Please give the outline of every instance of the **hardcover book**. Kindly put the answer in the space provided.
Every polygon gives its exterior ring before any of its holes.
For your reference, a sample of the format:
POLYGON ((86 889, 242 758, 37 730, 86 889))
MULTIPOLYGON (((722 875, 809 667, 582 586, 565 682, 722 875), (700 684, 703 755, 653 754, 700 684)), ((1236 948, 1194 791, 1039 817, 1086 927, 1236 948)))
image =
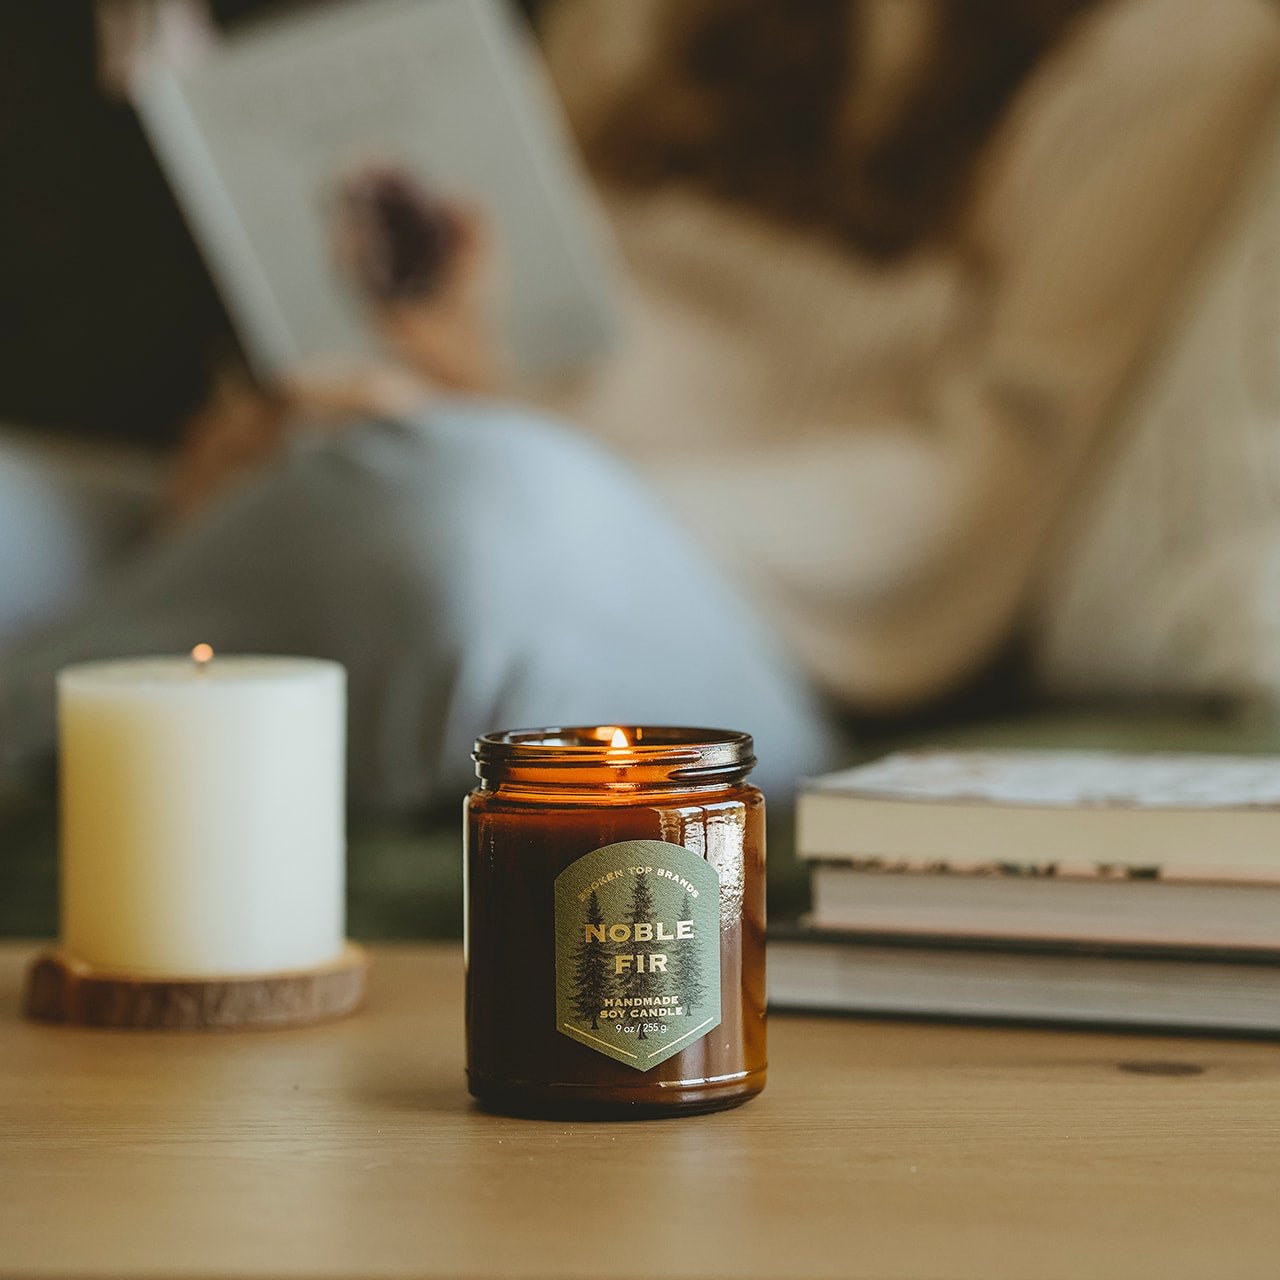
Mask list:
POLYGON ((1092 876, 1057 875, 1038 869, 1029 873, 1011 865, 1005 870, 971 872, 862 870, 850 865, 819 863, 812 867, 812 924, 825 929, 882 930, 911 933, 1097 942, 1168 944, 1202 947, 1280 947, 1280 886, 1266 883, 1205 883, 1120 874, 1092 876))
POLYGON ((769 940, 770 1009, 936 1019, 1034 1023, 1115 1029, 1280 1037, 1280 950, 1110 946, 956 937, 803 931, 769 940))
POLYGON ((802 789, 798 805, 798 849, 803 858, 844 863, 862 869, 989 874, 1037 874, 1112 879, 1140 876, 1172 881, 1280 884, 1280 760, 1271 757, 1062 751, 967 752, 914 750, 810 781, 802 789))

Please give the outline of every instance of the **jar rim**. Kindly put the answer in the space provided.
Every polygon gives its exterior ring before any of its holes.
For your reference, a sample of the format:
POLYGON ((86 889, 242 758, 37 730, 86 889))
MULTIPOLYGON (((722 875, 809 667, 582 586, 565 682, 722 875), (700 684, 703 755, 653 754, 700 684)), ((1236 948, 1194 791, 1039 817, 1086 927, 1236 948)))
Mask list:
POLYGON ((552 726, 490 732, 476 739, 473 754, 477 774, 483 781, 500 781, 519 776, 531 781, 538 777, 551 784, 557 774, 565 781, 603 770, 625 770, 637 782, 698 785, 744 778, 756 764, 752 735, 736 730, 688 726, 612 724, 552 726), (615 733, 622 732, 627 745, 613 745, 615 733))

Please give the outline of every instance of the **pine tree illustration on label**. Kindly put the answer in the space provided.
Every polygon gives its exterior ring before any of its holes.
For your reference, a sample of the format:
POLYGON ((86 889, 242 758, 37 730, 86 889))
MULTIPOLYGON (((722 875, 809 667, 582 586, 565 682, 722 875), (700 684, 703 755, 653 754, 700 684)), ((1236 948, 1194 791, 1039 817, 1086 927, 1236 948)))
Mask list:
POLYGON ((690 1047, 720 1024, 720 883, 714 867, 684 847, 660 841, 634 840, 609 845, 584 855, 560 873, 555 882, 556 969, 556 1014, 558 1030, 583 1046, 643 1072, 690 1047))

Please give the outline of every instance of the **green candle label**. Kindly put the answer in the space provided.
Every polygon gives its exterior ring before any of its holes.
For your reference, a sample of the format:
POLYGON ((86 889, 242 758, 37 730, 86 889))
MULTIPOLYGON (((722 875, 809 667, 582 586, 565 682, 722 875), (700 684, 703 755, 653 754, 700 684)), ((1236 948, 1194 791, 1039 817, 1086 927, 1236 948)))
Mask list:
POLYGON ((556 1014, 558 1030, 581 1045, 643 1072, 691 1046, 721 1023, 719 876, 710 864, 682 846, 655 840, 634 840, 612 844, 586 854, 561 872, 555 882, 556 969, 556 1014))

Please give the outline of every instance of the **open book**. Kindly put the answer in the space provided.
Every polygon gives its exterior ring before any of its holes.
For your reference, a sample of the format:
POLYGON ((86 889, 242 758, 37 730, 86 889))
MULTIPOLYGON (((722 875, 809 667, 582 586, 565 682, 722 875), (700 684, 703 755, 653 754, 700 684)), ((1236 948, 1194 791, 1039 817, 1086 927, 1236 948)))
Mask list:
POLYGON ((361 0, 308 8, 248 26, 219 45, 195 68, 181 71, 155 62, 140 75, 133 93, 137 109, 257 373, 268 377, 314 355, 370 353, 377 344, 358 303, 332 266, 327 210, 340 175, 369 160, 401 166, 431 190, 479 201, 497 228, 505 274, 504 338, 517 373, 548 371, 584 364, 609 345, 614 329, 607 246, 551 93, 525 35, 501 0, 361 0))

